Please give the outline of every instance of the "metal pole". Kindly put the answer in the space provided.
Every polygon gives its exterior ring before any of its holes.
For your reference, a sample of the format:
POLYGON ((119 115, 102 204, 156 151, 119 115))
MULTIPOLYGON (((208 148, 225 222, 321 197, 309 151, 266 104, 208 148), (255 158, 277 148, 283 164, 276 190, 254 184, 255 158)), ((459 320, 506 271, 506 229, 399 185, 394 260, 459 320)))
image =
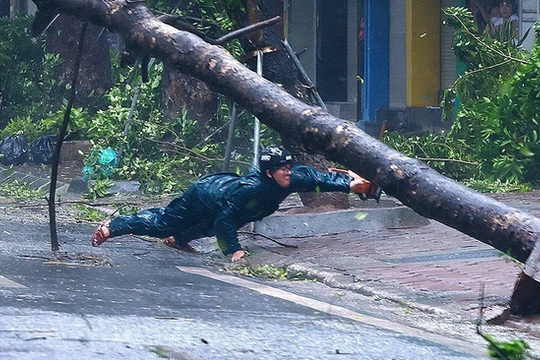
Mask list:
POLYGON ((230 163, 232 147, 233 147, 236 123, 238 114, 237 115, 237 110, 236 103, 233 102, 232 107, 231 115, 231 119, 229 124, 229 128, 226 146, 224 160, 222 170, 228 172, 230 163))
POLYGON ((316 101, 321 108, 327 111, 327 108, 322 99, 317 91, 315 86, 307 74, 305 70, 300 61, 293 50, 291 46, 285 38, 282 42, 290 56, 300 73, 303 79, 306 83, 313 96, 315 97, 316 101))
MULTIPOLYGON (((142 86, 142 78, 138 83, 134 91, 130 108, 126 122, 124 127, 123 136, 126 137, 128 136, 132 121, 134 112, 142 86)), ((122 161, 122 157, 124 148, 124 145, 121 145, 117 157, 118 161, 118 165, 120 165, 122 161)), ((148 72, 155 62, 155 58, 151 58, 147 66, 147 70, 148 72)))
MULTIPOLYGON (((253 149, 254 155, 252 163, 253 168, 258 167, 259 149, 260 143, 260 122, 255 116, 254 131, 254 147, 253 149)), ((257 66, 256 70, 258 75, 262 76, 263 60, 263 53, 260 49, 257 52, 257 66)), ((253 233, 255 230, 255 222, 250 222, 250 229, 253 233)))
MULTIPOLYGON (((252 164, 255 168, 258 164, 259 153, 260 141, 260 121, 255 117, 254 130, 254 134, 253 153, 254 155, 252 164)), ((263 53, 260 49, 257 52, 257 73, 262 77, 263 61, 263 53)))

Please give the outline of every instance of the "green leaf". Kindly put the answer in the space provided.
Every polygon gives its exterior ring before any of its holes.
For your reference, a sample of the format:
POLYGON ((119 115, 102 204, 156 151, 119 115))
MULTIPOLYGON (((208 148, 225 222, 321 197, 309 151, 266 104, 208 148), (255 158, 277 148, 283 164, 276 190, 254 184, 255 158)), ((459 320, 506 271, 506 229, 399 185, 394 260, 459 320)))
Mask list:
POLYGON ((521 154, 522 154, 527 157, 531 157, 535 155, 535 153, 530 150, 528 146, 523 146, 520 150, 521 154))
POLYGON ((359 212, 355 214, 354 218, 359 221, 361 221, 365 219, 369 214, 366 212, 359 212))

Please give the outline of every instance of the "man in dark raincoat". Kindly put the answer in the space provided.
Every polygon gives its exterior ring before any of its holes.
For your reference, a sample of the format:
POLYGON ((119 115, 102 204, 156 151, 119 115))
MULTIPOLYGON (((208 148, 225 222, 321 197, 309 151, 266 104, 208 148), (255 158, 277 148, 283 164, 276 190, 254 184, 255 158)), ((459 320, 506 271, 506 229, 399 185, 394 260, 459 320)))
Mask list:
POLYGON ((173 200, 166 208, 154 208, 143 210, 136 214, 117 217, 110 221, 103 222, 94 233, 92 244, 98 246, 110 238, 128 234, 149 236, 163 238, 166 245, 182 249, 188 249, 190 241, 202 237, 215 235, 220 248, 225 255, 230 255, 233 262, 240 260, 245 254, 238 240, 237 230, 249 222, 260 220, 276 211, 283 200, 293 192, 329 192, 333 191, 363 193, 370 183, 350 170, 345 173, 334 171, 323 173, 307 166, 293 165, 291 154, 286 149, 270 148, 261 153, 259 160, 259 169, 253 170, 242 176, 232 173, 220 173, 204 176, 196 181, 184 194, 173 200))

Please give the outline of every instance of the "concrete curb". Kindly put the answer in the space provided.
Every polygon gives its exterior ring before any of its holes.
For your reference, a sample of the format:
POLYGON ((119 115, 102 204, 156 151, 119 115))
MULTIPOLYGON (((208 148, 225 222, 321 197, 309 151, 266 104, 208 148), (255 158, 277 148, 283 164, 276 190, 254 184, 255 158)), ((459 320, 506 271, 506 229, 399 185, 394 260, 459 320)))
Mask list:
MULTIPOLYGON (((281 259, 280 255, 268 251, 260 246, 256 246, 250 249, 254 253, 244 261, 239 263, 231 264, 228 259, 224 258, 219 261, 206 261, 208 265, 226 269, 233 270, 237 267, 242 267, 246 266, 256 271, 259 266, 269 265, 285 269, 288 273, 287 277, 292 280, 296 278, 315 281, 335 289, 339 289, 354 292, 367 297, 383 299, 399 305, 405 308, 432 315, 449 316, 452 312, 439 307, 428 305, 417 301, 411 300, 411 293, 399 292, 400 288, 392 287, 392 289, 366 285, 365 283, 355 282, 353 277, 337 270, 328 268, 318 268, 317 264, 309 262, 301 262, 287 263, 287 259, 281 259)), ((205 238, 196 240, 195 248, 206 256, 212 257, 213 254, 221 254, 213 242, 212 244, 212 238, 205 238)))
POLYGON ((412 301, 405 296, 397 293, 382 290, 362 284, 356 283, 348 276, 333 270, 321 270, 314 268, 315 264, 299 263, 293 263, 285 267, 291 278, 298 277, 316 281, 324 284, 332 288, 341 289, 355 292, 365 296, 376 298, 382 298, 411 309, 430 314, 441 315, 447 315, 451 312, 440 308, 412 301), (349 281, 342 281, 346 279, 349 281))
POLYGON ((307 237, 326 234, 333 234, 354 231, 370 230, 374 231, 384 229, 425 226, 429 224, 429 220, 419 215, 409 208, 404 206, 385 208, 352 209, 339 211, 320 213, 272 215, 260 221, 254 223, 254 231, 273 238, 300 237, 307 237))

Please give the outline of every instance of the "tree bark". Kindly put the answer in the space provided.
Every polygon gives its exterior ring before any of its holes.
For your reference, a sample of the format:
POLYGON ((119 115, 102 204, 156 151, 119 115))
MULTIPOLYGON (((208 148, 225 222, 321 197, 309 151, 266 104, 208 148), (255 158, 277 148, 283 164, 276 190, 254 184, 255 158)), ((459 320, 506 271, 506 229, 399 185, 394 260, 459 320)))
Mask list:
MULTIPOLYGON (((212 120, 215 120, 215 115, 218 109, 219 103, 218 93, 214 91, 203 82, 189 75, 183 74, 174 67, 169 66, 165 64, 163 69, 162 78, 162 94, 164 110, 164 120, 167 121, 173 120, 182 114, 183 109, 186 109, 189 119, 197 121, 199 129, 199 139, 197 143, 204 140, 211 132, 221 125, 216 123, 212 124, 212 120)), ((185 11, 191 3, 174 2, 169 2, 169 8, 174 8, 185 11)), ((166 134, 163 141, 171 141, 174 137, 170 134, 166 134)), ((196 144, 186 144, 193 146, 196 144)))
MULTIPOLYGON (((89 24, 85 39, 85 46, 80 71, 79 81, 77 87, 76 104, 81 105, 87 105, 91 102, 93 97, 102 95, 111 87, 112 79, 110 57, 110 47, 107 38, 106 32, 104 28, 89 24)), ((72 76, 74 62, 76 57, 78 42, 78 36, 83 26, 83 22, 73 17, 66 15, 61 15, 52 23, 47 31, 46 47, 48 52, 59 54, 63 61, 61 74, 62 80, 68 83, 72 76)))
MULTIPOLYGON (((198 78, 255 114, 260 120, 304 146, 308 151, 323 154, 328 158, 344 165, 380 186, 388 194, 395 197, 420 214, 443 223, 488 244, 524 263, 539 242, 540 230, 540 219, 520 210, 508 206, 472 190, 436 172, 420 161, 409 158, 388 147, 362 131, 352 123, 337 118, 320 109, 306 104, 286 92, 279 87, 246 68, 220 47, 209 45, 193 34, 179 31, 158 21, 142 2, 118 0, 34 0, 40 9, 54 6, 54 10, 61 11, 106 27, 123 35, 129 48, 133 51, 161 59, 181 71, 198 78)), ((526 269, 539 269, 528 263, 524 274, 536 284, 540 282, 540 272, 526 269)), ((538 305, 540 301, 540 295, 526 300, 538 305)), ((518 282, 517 289, 524 285, 518 282)), ((538 261, 538 255, 532 259, 538 261)))
MULTIPOLYGON (((219 123, 212 124, 212 120, 215 119, 215 114, 218 108, 218 94, 211 89, 203 82, 192 76, 181 73, 176 68, 165 65, 163 71, 162 79, 163 89, 164 121, 169 121, 174 119, 181 115, 184 108, 186 109, 189 119, 195 120, 199 125, 199 138, 198 142, 203 140, 215 129, 219 127, 219 123)), ((169 141, 175 138, 169 135, 165 135, 164 141, 169 141)), ((193 146, 196 144, 188 144, 188 146, 193 146)))
POLYGON ((533 315, 540 314, 540 303, 539 299, 540 289, 540 283, 523 272, 520 275, 513 292, 510 304, 511 313, 522 315, 533 315))

